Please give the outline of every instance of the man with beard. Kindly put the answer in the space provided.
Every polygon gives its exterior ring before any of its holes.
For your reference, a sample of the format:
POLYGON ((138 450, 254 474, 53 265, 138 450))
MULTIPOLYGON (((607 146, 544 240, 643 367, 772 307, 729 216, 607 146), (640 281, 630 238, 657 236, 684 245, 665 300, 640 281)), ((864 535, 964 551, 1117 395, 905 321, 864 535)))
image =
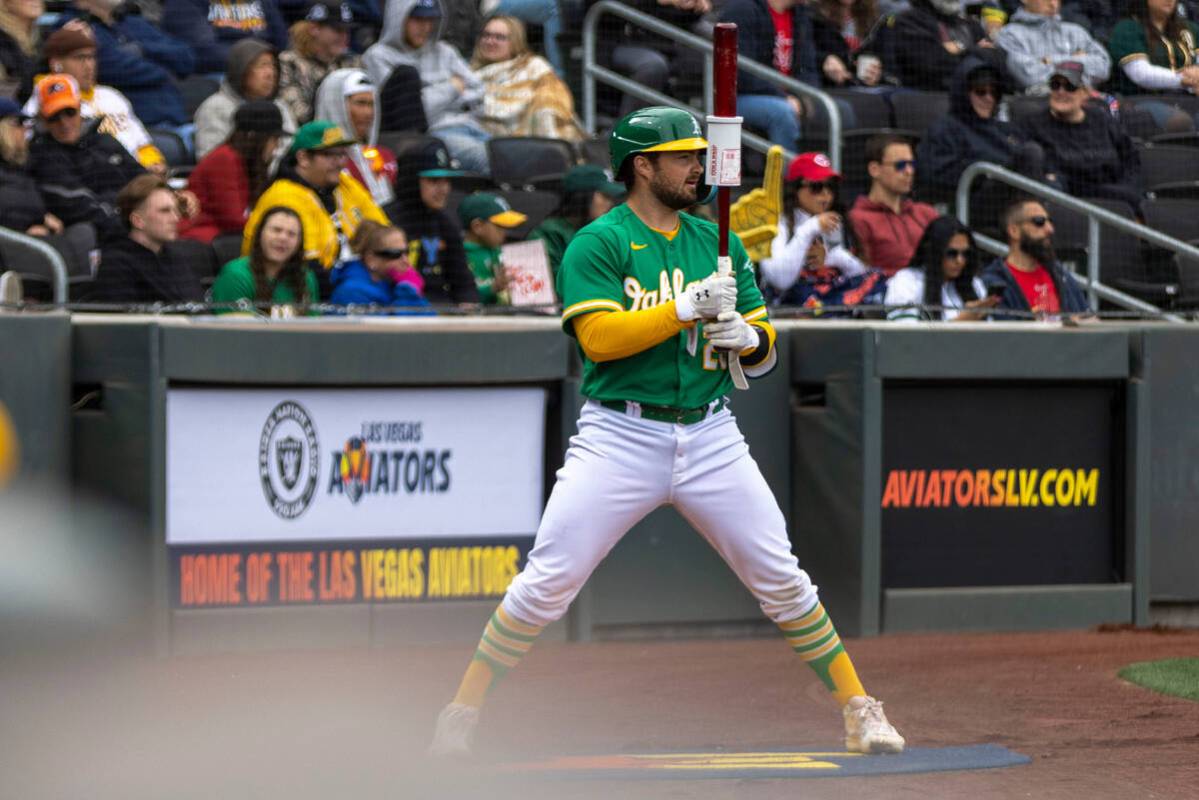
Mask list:
MULTIPOLYGON (((1027 198, 1017 200, 1008 207, 1003 218, 1009 246, 1008 257, 995 259, 983 272, 982 279, 987 286, 1004 286, 999 308, 1032 313, 1044 318, 1056 318, 1062 314, 1088 314, 1090 310, 1084 293, 1074 278, 1056 259, 1052 241, 1054 228, 1046 209, 1039 201, 1027 198)), ((992 318, 1001 319, 1005 316, 997 313, 992 318)), ((1008 319, 1024 318, 1009 315, 1008 319)))
POLYGON ((562 327, 577 342, 584 361, 581 392, 587 399, 526 563, 492 616, 453 701, 440 713, 430 753, 442 756, 469 754, 482 703, 495 682, 522 659, 545 626, 561 617, 598 563, 636 522, 660 505, 673 504, 708 540, 753 593, 798 655, 812 668, 841 705, 850 752, 900 753, 905 741, 887 721, 880 703, 867 695, 813 585, 792 554, 783 516, 727 406, 732 384, 727 368, 727 352, 739 353, 746 376, 764 376, 775 365, 774 334, 745 249, 736 235, 729 236, 730 276, 717 273, 718 226, 681 212, 697 201, 706 142, 694 117, 682 110, 655 106, 621 118, 610 136, 611 168, 629 190, 628 201, 579 230, 566 250, 557 280, 563 306, 562 327))

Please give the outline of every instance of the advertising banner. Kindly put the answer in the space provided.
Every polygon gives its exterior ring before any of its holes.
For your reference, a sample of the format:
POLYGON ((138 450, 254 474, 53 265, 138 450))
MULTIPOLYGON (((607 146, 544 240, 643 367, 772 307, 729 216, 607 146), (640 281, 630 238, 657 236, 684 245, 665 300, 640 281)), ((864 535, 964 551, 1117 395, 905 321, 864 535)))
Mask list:
POLYGON ((1105 384, 1080 385, 1042 384, 1024 386, 974 385, 889 385, 884 388, 882 527, 883 586, 889 588, 1042 585, 1119 582, 1122 578, 1122 492, 1123 412, 1117 387, 1105 384))
POLYGON ((335 602, 416 601, 499 597, 521 567, 536 530, 543 503, 545 391, 533 388, 441 389, 172 389, 167 396, 166 538, 171 556, 173 606, 196 607, 335 602))

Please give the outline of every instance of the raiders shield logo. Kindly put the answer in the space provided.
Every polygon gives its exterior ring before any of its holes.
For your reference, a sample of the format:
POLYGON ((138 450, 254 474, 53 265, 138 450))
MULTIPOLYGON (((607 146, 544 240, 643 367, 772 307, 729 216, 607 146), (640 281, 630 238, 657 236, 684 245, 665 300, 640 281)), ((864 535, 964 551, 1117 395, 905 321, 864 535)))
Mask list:
POLYGON ((311 503, 318 483, 320 458, 315 427, 307 411, 295 401, 283 401, 272 410, 261 433, 258 458, 260 478, 266 500, 274 513, 284 519, 294 519, 302 515, 311 503))

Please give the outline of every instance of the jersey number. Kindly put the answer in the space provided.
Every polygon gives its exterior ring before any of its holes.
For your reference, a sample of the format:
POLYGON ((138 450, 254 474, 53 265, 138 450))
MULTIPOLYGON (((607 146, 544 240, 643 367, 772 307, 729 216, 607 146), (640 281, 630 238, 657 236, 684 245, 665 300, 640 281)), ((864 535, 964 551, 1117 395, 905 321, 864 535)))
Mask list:
POLYGON ((705 344, 702 354, 703 369, 710 371, 727 371, 728 367, 727 352, 716 352, 713 344, 710 342, 705 344))

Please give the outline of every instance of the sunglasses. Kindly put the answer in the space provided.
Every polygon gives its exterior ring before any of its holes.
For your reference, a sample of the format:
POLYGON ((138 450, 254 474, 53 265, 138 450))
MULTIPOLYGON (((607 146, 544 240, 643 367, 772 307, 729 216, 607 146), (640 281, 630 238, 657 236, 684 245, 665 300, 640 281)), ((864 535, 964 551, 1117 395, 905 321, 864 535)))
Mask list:
POLYGON ((406 259, 408 255, 408 251, 403 249, 379 249, 374 251, 375 256, 388 260, 406 259))
POLYGON ((989 95, 997 99, 1000 97, 1000 91, 998 87, 993 85, 987 85, 971 87, 970 92, 972 94, 980 97, 989 95))
POLYGON ((903 172, 909 169, 915 170, 917 163, 915 159, 905 159, 901 160, 897 160, 886 165, 891 167, 899 172, 903 172))
POLYGON ((831 181, 820 181, 818 182, 809 182, 804 185, 812 192, 818 194, 826 192, 835 192, 836 184, 831 181))
POLYGON ((80 114, 79 109, 70 108, 59 111, 46 120, 51 123, 56 123, 64 119, 72 119, 80 114))
POLYGON ((1026 219, 1025 222, 1029 223, 1038 228, 1046 226, 1050 221, 1049 217, 1042 215, 1036 215, 1026 219))
POLYGON ((1070 82, 1063 79, 1054 79, 1049 82, 1049 90, 1056 92, 1075 92, 1079 87, 1073 86, 1070 82))
POLYGON ((970 248, 961 249, 951 248, 946 248, 944 252, 945 257, 949 259, 959 259, 966 260, 970 256, 971 250, 970 248))

